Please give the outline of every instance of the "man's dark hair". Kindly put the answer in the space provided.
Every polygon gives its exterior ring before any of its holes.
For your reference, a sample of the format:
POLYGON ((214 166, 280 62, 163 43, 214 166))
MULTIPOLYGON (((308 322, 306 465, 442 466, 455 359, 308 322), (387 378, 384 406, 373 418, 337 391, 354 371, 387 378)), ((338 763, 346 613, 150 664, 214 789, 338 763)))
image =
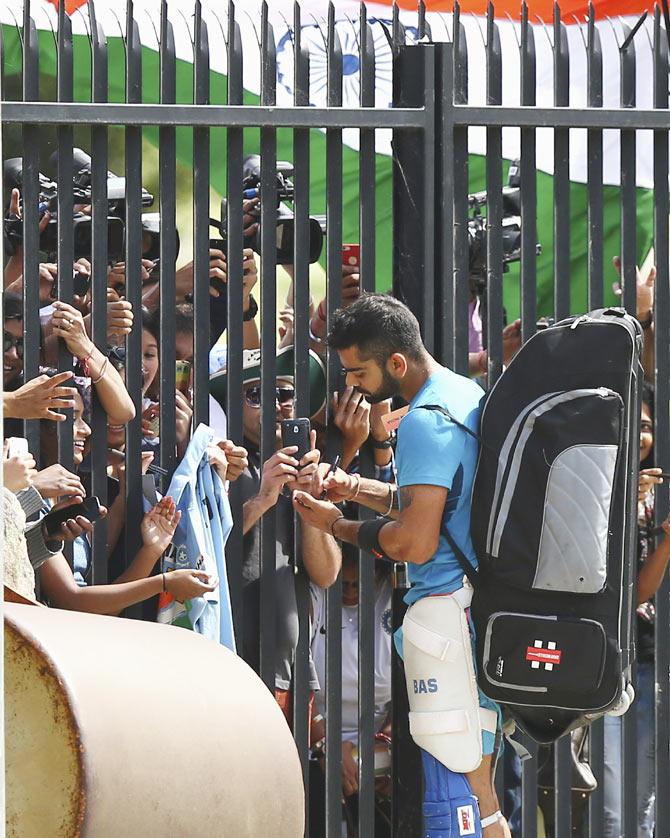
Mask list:
POLYGON ((355 346, 364 358, 372 358, 382 366, 393 353, 400 352, 417 361, 421 359, 425 351, 421 338, 419 324, 416 318, 406 305, 388 294, 367 294, 360 296, 350 307, 334 312, 327 342, 330 347, 336 349, 345 349, 355 346))
POLYGON ((185 333, 193 336, 194 332, 194 306, 190 303, 183 303, 176 306, 175 313, 175 334, 185 333))

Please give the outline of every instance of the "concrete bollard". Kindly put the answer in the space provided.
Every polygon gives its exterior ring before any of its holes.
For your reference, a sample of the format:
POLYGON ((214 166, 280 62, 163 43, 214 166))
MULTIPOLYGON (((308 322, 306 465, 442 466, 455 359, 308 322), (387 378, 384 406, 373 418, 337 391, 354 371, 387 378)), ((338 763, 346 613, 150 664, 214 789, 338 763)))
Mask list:
POLYGON ((137 621, 7 603, 5 610, 5 657, 7 837, 12 838, 70 838, 77 836, 113 838, 300 838, 304 830, 304 796, 300 765, 290 730, 273 697, 252 670, 232 652, 187 630, 137 621))

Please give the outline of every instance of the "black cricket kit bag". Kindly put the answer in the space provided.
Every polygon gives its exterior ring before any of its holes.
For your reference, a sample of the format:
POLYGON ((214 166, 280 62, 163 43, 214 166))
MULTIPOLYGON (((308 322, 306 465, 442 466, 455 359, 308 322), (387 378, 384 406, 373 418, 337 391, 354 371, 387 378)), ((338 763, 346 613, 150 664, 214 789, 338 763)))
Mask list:
POLYGON ((633 658, 633 632, 636 543, 642 334, 638 323, 621 309, 606 309, 567 319, 535 334, 522 348, 490 392, 482 412, 480 452, 473 491, 472 538, 479 565, 472 607, 477 636, 478 680, 483 693, 506 706, 518 725, 538 742, 548 742, 608 711, 621 712, 630 704, 629 674, 633 658))

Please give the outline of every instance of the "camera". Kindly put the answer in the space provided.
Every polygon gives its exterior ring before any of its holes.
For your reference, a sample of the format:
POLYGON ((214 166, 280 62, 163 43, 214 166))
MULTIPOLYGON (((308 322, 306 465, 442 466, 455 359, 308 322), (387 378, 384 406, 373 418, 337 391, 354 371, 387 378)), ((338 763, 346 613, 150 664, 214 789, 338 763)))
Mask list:
MULTIPOLYGON (((90 259, 92 252, 92 219, 89 213, 82 211, 91 204, 92 158, 80 148, 73 148, 72 194, 75 210, 72 218, 74 259, 85 258, 90 259)), ((108 205, 107 228, 107 256, 109 262, 119 261, 123 256, 125 235, 124 219, 125 215, 126 189, 125 179, 108 170, 107 175, 107 197, 108 205)), ((40 234, 39 248, 50 259, 55 259, 58 248, 58 185, 39 171, 39 213, 41 218, 48 211, 50 215, 49 222, 40 234)), ((4 164, 4 179, 9 189, 17 188, 23 192, 23 158, 9 158, 4 164)), ((19 245, 23 239, 23 221, 21 217, 8 214, 4 220, 4 234, 10 245, 19 245)), ((150 206, 153 202, 153 196, 143 187, 142 192, 142 206, 150 206)), ((58 162, 57 151, 50 158, 50 166, 56 170, 58 162)))
MULTIPOLYGON (((482 214, 482 209, 487 203, 487 192, 483 191, 468 195, 468 204, 471 215, 468 219, 469 273, 473 293, 480 295, 485 292, 487 279, 487 241, 486 216, 482 214)), ((503 205, 502 232, 503 256, 503 271, 508 272, 510 263, 519 261, 521 257, 520 173, 520 161, 516 160, 510 163, 507 186, 503 187, 502 193, 503 205)), ((536 253, 541 253, 541 245, 536 243, 536 253)))
MULTIPOLYGON (((160 281, 160 213, 143 213, 141 217, 142 239, 142 258, 153 262, 153 268, 151 271, 151 279, 154 281, 160 281)), ((175 260, 177 259, 180 249, 180 240, 178 232, 175 227, 175 260)))
MULTIPOLYGON (((278 161, 276 171, 276 248, 276 263, 281 265, 294 264, 294 213, 287 203, 294 203, 294 186, 291 180, 294 170, 292 162, 278 161)), ((248 155, 243 162, 243 195, 246 200, 260 196, 261 170, 261 159, 259 155, 248 155)), ((325 229, 325 217, 313 216, 309 218, 309 263, 317 262, 321 254, 325 229)), ((226 250, 227 202, 223 199, 221 205, 221 221, 210 219, 210 223, 218 229, 221 236, 222 250, 226 250)), ((251 248, 260 254, 261 240, 260 228, 251 236, 245 237, 244 246, 251 248)))

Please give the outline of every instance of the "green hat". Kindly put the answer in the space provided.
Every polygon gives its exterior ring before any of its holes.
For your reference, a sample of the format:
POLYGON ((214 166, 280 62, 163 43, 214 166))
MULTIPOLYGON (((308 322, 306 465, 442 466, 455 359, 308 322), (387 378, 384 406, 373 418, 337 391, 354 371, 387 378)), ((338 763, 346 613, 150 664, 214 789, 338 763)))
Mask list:
MULTIPOLYGON (((314 417, 325 405, 326 397, 326 374, 324 365, 320 357, 313 351, 309 349, 309 382, 310 404, 310 418, 314 417)), ((261 349, 244 349, 243 354, 243 365, 242 380, 244 385, 261 380, 261 349)), ((287 346, 278 351, 276 358, 276 377, 294 381, 294 346, 287 346)), ((210 393, 219 403, 224 410, 226 409, 227 379, 227 368, 223 368, 210 376, 210 393)))

